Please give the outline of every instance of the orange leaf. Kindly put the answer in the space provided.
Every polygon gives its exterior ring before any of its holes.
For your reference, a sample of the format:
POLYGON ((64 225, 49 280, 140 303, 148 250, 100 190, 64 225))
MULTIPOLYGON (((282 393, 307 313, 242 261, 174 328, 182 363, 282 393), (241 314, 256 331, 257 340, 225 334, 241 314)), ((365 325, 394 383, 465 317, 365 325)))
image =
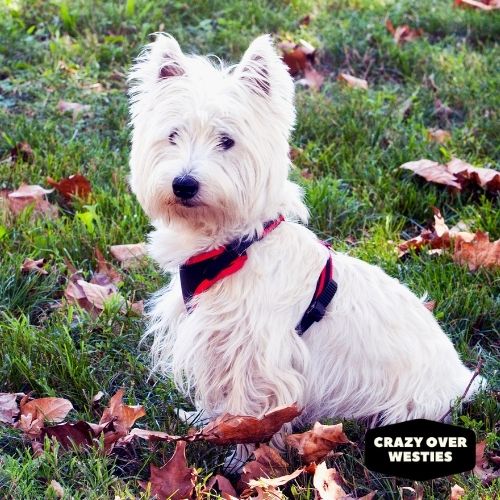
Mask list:
POLYGON ((350 87, 355 88, 359 88, 365 90, 369 89, 368 88, 368 83, 366 80, 359 78, 353 76, 346 73, 341 73, 338 78, 339 81, 345 84, 350 87))
POLYGON ((387 30, 391 33, 394 39, 397 44, 401 44, 412 41, 422 36, 424 30, 411 28, 407 25, 397 26, 399 27, 394 27, 393 23, 388 18, 386 21, 386 26, 387 30))
POLYGON ((47 190, 38 185, 30 185, 22 184, 17 190, 7 194, 9 207, 12 212, 16 215, 18 215, 27 207, 33 205, 33 212, 36 214, 41 214, 55 218, 58 214, 57 208, 46 200, 45 195, 52 192, 54 190, 47 190))
POLYGON ((472 241, 466 241, 460 236, 456 237, 453 259, 456 263, 468 266, 469 270, 474 271, 481 267, 500 267, 500 240, 490 242, 487 233, 478 231, 472 241))
POLYGON ((229 414, 224 414, 203 428, 199 434, 201 438, 209 442, 219 445, 233 444, 256 443, 270 440, 275 433, 279 431, 284 424, 290 422, 300 414, 300 411, 296 405, 289 406, 281 406, 267 413, 260 418, 248 416, 237 416, 229 414))
POLYGON ((437 162, 425 159, 422 159, 417 161, 412 161, 402 164, 400 168, 413 171, 415 173, 428 181, 456 188, 456 189, 461 190, 462 188, 461 184, 457 181, 456 177, 447 169, 445 165, 442 165, 437 162))
POLYGON ((185 453, 186 443, 182 441, 176 443, 176 448, 172 457, 163 467, 159 468, 153 465, 150 466, 150 478, 148 483, 141 482, 141 486, 146 490, 149 482, 151 486, 151 495, 156 497, 159 500, 180 500, 190 498, 193 492, 195 486, 197 474, 196 470, 187 466, 185 453))
POLYGON ((97 271, 93 275, 91 279, 90 283, 97 284, 103 286, 113 284, 117 284, 123 282, 123 279, 120 273, 115 269, 113 265, 106 261, 101 251, 96 247, 94 251, 98 266, 97 271))
POLYGON ((428 131, 428 137, 430 140, 439 144, 443 144, 451 140, 451 133, 448 131, 440 129, 432 129, 428 131))
POLYGON ((76 174, 63 179, 56 181, 50 177, 47 177, 47 182, 52 186, 64 197, 66 201, 71 201, 73 197, 86 198, 88 197, 91 191, 91 184, 82 174, 76 174))
POLYGON ((34 418, 43 418, 44 421, 62 422, 66 416, 73 407, 72 403, 67 399, 51 397, 34 399, 25 403, 21 402, 21 415, 27 415, 31 414, 34 418))
POLYGON ((242 488, 246 488, 252 480, 266 476, 269 477, 273 477, 286 475, 288 471, 288 464, 276 450, 267 445, 263 444, 253 451, 253 455, 256 460, 248 461, 243 467, 243 472, 240 479, 240 485, 242 488))
POLYGON ((123 430, 127 433, 134 424, 136 420, 146 415, 144 408, 139 405, 133 406, 125 405, 123 402, 124 389, 119 389, 111 399, 108 406, 104 411, 99 423, 102 424, 113 421, 118 430, 123 430))
POLYGON ((212 497, 210 494, 211 490, 216 490, 223 499, 237 498, 237 494, 234 488, 229 480, 225 477, 219 474, 211 477, 202 491, 203 497, 201 498, 205 498, 205 494, 207 499, 212 497))
POLYGON ((455 485, 451 487, 450 494, 450 500, 459 500, 464 494, 465 496, 465 490, 458 485, 456 483, 455 485))
POLYGON ((291 446, 297 449, 302 458, 305 463, 316 462, 322 460, 326 457, 340 444, 346 444, 351 443, 344 433, 342 424, 330 425, 323 425, 316 421, 312 430, 299 434, 292 434, 286 437, 286 442, 291 446))

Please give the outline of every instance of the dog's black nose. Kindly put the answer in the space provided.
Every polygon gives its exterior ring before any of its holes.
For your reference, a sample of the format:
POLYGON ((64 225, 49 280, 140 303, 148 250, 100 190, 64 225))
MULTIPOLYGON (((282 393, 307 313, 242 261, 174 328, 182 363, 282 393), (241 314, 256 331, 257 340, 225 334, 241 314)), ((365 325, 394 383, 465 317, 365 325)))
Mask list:
POLYGON ((197 180, 193 177, 188 175, 181 176, 175 177, 172 183, 173 191, 176 196, 184 200, 187 200, 193 198, 199 190, 199 184, 197 180))

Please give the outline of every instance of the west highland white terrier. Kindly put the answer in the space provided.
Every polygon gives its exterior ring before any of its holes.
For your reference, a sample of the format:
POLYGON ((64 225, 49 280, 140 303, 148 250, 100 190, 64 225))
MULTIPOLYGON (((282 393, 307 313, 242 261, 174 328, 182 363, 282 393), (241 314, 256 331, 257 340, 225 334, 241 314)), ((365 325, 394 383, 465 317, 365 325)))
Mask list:
MULTIPOLYGON (((267 35, 253 40, 239 64, 225 67, 219 60, 184 54, 174 38, 161 34, 143 51, 130 73, 131 121, 133 128, 130 184, 156 229, 149 236, 149 252, 163 270, 172 274, 170 284, 158 293, 153 301, 147 335, 151 335, 154 368, 172 377, 179 389, 211 418, 224 413, 259 416, 278 406, 296 403, 303 409, 300 424, 331 416, 362 419, 375 426, 418 418, 439 419, 465 390, 473 377, 430 312, 408 288, 378 267, 327 248, 305 225, 309 216, 299 186, 290 181, 289 137, 295 122, 294 83, 267 35)), ((478 376, 468 392, 473 395, 481 383, 478 376)))

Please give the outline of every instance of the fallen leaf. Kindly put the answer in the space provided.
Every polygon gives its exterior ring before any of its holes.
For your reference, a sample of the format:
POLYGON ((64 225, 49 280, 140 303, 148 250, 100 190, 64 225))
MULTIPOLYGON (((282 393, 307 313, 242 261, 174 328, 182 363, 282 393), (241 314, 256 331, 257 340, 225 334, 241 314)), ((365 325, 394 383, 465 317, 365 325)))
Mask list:
POLYGON ((65 494, 64 490, 62 486, 59 482, 55 480, 51 480, 50 483, 50 487, 53 491, 55 494, 57 498, 63 498, 65 494))
POLYGON ((119 389, 111 399, 108 406, 104 411, 99 423, 104 424, 108 422, 113 422, 115 426, 118 430, 123 430, 126 434, 134 424, 136 420, 146 415, 144 408, 140 405, 130 406, 123 403, 124 389, 119 389))
POLYGON ((202 491, 202 498, 212 498, 211 494, 211 490, 216 490, 221 497, 225 500, 236 497, 237 499, 237 495, 236 491, 229 480, 225 477, 219 474, 211 477, 202 491))
POLYGON ((325 462, 321 462, 316 468, 313 479, 313 484, 317 491, 320 499, 325 500, 337 500, 349 498, 338 482, 339 476, 336 470, 332 468, 328 469, 325 462))
POLYGON ((407 162, 401 165, 400 168, 412 171, 428 181, 456 188, 456 189, 461 190, 461 185, 453 174, 446 167, 446 165, 442 165, 437 162, 425 159, 407 162))
POLYGON ((427 301, 423 303, 423 304, 425 308, 432 312, 435 308, 436 304, 436 301, 427 301))
POLYGON ((292 434, 286 437, 286 443, 297 449, 302 458, 305 463, 318 462, 322 460, 326 457, 340 444, 347 444, 351 442, 344 433, 342 424, 330 425, 323 425, 318 422, 316 422, 311 430, 298 434, 292 434))
POLYGON ((77 280, 76 284, 80 287, 89 303, 94 307, 99 310, 104 310, 105 304, 110 298, 114 296, 118 296, 117 290, 114 284, 101 285, 93 283, 89 283, 84 280, 77 280))
POLYGON ((104 395, 105 394, 101 391, 99 391, 93 396, 92 400, 92 404, 96 404, 97 403, 101 400, 104 395))
POLYGON ((450 494, 450 500, 459 500, 464 494, 465 496, 465 490, 461 487, 459 485, 455 484, 455 485, 451 487, 450 494))
POLYGON ((64 198, 67 202, 71 201, 75 197, 86 199, 91 192, 91 184, 82 174, 76 174, 63 179, 56 181, 50 177, 47 177, 47 182, 57 190, 64 198))
POLYGON ((17 402, 17 394, 9 393, 0 393, 0 422, 8 424, 12 424, 14 422, 14 418, 19 414, 19 408, 17 402))
POLYGON ((130 431, 127 437, 131 439, 136 436, 142 439, 150 441, 164 441, 168 442, 181 440, 181 437, 176 435, 171 435, 165 432, 159 431, 153 431, 145 429, 135 428, 130 431))
POLYGON ((29 272, 33 271, 39 273, 37 274, 47 275, 48 273, 43 267, 45 260, 44 258, 40 259, 34 260, 30 258, 26 258, 20 268, 22 272, 29 272))
POLYGON ((88 112, 90 109, 90 105, 85 105, 75 102, 71 102, 60 100, 57 106, 58 111, 65 113, 72 113, 73 119, 77 118, 79 114, 88 112))
POLYGON ((430 140, 439 144, 443 144, 450 141, 451 139, 451 133, 448 131, 440 129, 431 129, 427 131, 428 135, 429 140, 430 140))
POLYGON ((34 159, 34 154, 31 147, 28 142, 23 141, 16 144, 10 151, 10 157, 12 162, 14 163, 20 160, 27 163, 32 163, 34 159))
POLYGON ((405 498, 403 491, 407 491, 410 492, 411 496, 411 500, 424 500, 424 493, 423 486, 418 484, 419 483, 414 483, 415 488, 409 487, 403 487, 399 488, 399 490, 401 498, 405 498))
POLYGON ((288 41, 283 41, 278 44, 282 54, 282 58, 284 62, 288 67, 291 76, 304 75, 305 83, 314 90, 319 90, 324 81, 324 75, 318 72, 314 67, 316 56, 316 49, 309 43, 301 39, 298 44, 288 41))
POLYGON ((61 444, 63 448, 69 449, 75 446, 90 445, 92 444, 94 439, 98 435, 89 423, 84 421, 78 421, 73 423, 65 422, 58 425, 46 427, 42 430, 42 439, 46 436, 56 439, 61 444))
POLYGON ((471 241, 466 241, 460 236, 456 236, 453 258, 454 262, 463 265, 467 265, 470 271, 474 271, 481 267, 500 267, 500 239, 491 243, 487 233, 479 231, 475 233, 475 238, 471 241))
POLYGON ((408 42, 413 41, 419 38, 423 35, 423 30, 411 28, 406 24, 401 26, 395 27, 394 26, 390 19, 386 19, 386 27, 389 32, 393 37, 397 44, 402 44, 408 42))
POLYGON ((366 80, 359 78, 353 76, 346 73, 340 73, 339 77, 338 75, 338 80, 343 83, 352 88, 357 88, 365 90, 369 89, 368 88, 368 83, 366 80))
POLYGON ((57 207, 51 204, 47 201, 45 196, 54 190, 47 190, 38 185, 32 185, 22 184, 18 189, 7 194, 9 208, 15 215, 19 215, 26 207, 33 205, 33 210, 35 214, 41 214, 53 217, 57 217, 58 213, 57 207))
POLYGON ((249 486, 250 481, 263 477, 270 477, 283 476, 287 474, 289 465, 276 450, 267 445, 261 445, 253 451, 254 460, 246 462, 243 467, 239 485, 243 489, 249 486))
POLYGON ((28 437, 32 439, 36 439, 40 434, 44 425, 43 418, 34 418, 32 414, 26 415, 20 415, 18 420, 14 424, 13 426, 23 431, 28 437))
POLYGON ((185 453, 186 443, 182 441, 178 441, 173 456, 163 467, 159 468, 150 464, 150 478, 148 482, 140 482, 141 486, 145 489, 151 484, 151 495, 156 497, 159 500, 181 500, 191 498, 196 482, 197 473, 195 469, 187 466, 185 453))
POLYGON ((282 406, 265 414, 263 417, 259 418, 248 416, 237 416, 229 414, 224 414, 203 428, 198 434, 203 439, 214 444, 220 445, 235 444, 256 443, 270 440, 275 433, 279 431, 284 424, 290 422, 301 413, 296 405, 282 406))
POLYGON ((423 159, 402 164, 399 168, 410 170, 429 181, 449 186, 461 190, 469 183, 477 184, 484 189, 494 193, 500 191, 500 172, 486 168, 477 168, 462 160, 455 158, 446 164, 440 164, 431 160, 423 159))
POLYGON ((144 313, 144 302, 145 301, 142 300, 131 303, 129 303, 130 307, 130 311, 137 316, 142 316, 144 313))
POLYGON ((72 403, 68 400, 63 398, 48 397, 44 398, 34 399, 25 403, 21 402, 21 415, 27 415, 31 414, 35 418, 42 418, 46 421, 57 422, 61 422, 73 407, 72 403))
POLYGON ((467 7, 487 11, 495 10, 500 8, 500 2, 497 0, 487 0, 483 1, 475 0, 454 0, 454 5, 460 7, 467 7))
POLYGON ((97 270, 93 275, 89 283, 105 286, 112 284, 118 284, 123 282, 122 275, 115 269, 113 265, 106 261, 101 251, 96 247, 94 251, 95 256, 98 265, 97 270))
POLYGON ((125 269, 131 268, 141 262, 146 255, 146 247, 145 243, 139 243, 135 244, 112 245, 109 249, 111 254, 114 258, 120 262, 122 267, 125 269))
POLYGON ((282 476, 270 478, 268 477, 261 477, 258 479, 253 479, 249 481, 249 487, 251 488, 260 487, 265 489, 271 487, 278 487, 283 485, 294 479, 304 472, 303 469, 296 469, 293 473, 282 476))

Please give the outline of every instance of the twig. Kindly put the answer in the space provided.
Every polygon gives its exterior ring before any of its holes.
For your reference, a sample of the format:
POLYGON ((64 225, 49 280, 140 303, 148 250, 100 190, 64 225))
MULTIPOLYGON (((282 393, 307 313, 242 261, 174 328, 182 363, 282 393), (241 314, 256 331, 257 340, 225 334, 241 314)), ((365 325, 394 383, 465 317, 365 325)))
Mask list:
MULTIPOLYGON (((480 373, 483 363, 483 362, 482 358, 480 358, 478 363, 468 384, 463 394, 459 399, 457 402, 457 404, 463 401, 467 394, 474 380, 480 373)), ((443 422, 448 415, 452 412, 453 408, 454 407, 450 407, 450 408, 438 421, 443 422)))

